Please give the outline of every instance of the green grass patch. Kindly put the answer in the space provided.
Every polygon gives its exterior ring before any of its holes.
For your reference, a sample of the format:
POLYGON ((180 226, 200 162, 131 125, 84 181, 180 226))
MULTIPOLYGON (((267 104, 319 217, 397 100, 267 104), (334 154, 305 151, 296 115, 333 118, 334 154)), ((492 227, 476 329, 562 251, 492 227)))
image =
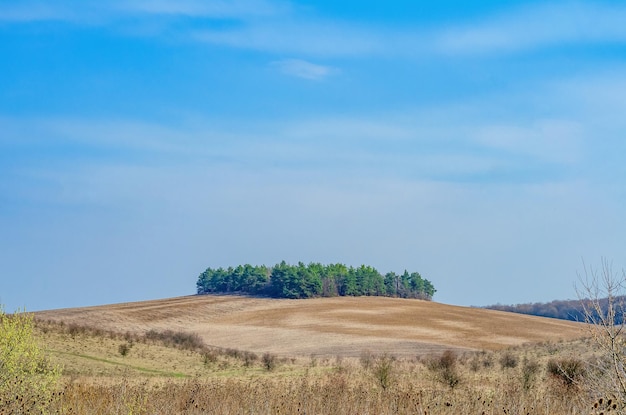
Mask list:
POLYGON ((113 365, 124 367, 131 369, 136 370, 140 372, 153 374, 162 376, 166 377, 181 378, 187 378, 191 376, 189 375, 178 372, 169 372, 155 369, 151 369, 119 362, 114 361, 102 358, 78 353, 68 352, 53 350, 45 350, 50 353, 71 356, 77 357, 113 365))

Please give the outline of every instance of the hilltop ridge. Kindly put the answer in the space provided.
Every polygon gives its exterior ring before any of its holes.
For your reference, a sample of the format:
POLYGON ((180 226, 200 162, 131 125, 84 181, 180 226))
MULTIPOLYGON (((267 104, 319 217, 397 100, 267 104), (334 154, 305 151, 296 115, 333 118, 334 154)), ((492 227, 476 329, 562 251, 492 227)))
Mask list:
POLYGON ((93 325, 103 329, 121 332, 144 333, 151 329, 183 331, 198 334, 207 345, 288 355, 300 355, 357 356, 364 350, 392 353, 396 355, 423 355, 448 349, 467 350, 495 350, 514 345, 536 342, 566 340, 582 337, 584 325, 579 323, 483 309, 456 306, 421 300, 380 297, 341 297, 298 300, 262 298, 236 295, 194 295, 182 297, 138 302, 43 311, 35 313, 37 318, 63 322, 68 324, 93 325))

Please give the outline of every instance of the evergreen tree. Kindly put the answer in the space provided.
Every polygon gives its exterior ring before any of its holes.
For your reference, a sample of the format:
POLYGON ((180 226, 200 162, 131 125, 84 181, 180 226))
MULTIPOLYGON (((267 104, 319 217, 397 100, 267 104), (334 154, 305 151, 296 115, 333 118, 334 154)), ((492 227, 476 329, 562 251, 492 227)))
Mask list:
POLYGON ((199 275, 196 285, 198 294, 237 292, 253 294, 266 294, 274 297, 289 298, 306 298, 324 296, 387 296, 431 299, 436 290, 430 281, 425 279, 417 272, 409 273, 406 269, 401 276, 391 271, 383 276, 374 267, 362 265, 357 268, 349 267, 341 263, 326 265, 315 263, 306 264, 299 262, 295 267, 283 261, 272 268, 247 264, 229 268, 207 269, 199 275))

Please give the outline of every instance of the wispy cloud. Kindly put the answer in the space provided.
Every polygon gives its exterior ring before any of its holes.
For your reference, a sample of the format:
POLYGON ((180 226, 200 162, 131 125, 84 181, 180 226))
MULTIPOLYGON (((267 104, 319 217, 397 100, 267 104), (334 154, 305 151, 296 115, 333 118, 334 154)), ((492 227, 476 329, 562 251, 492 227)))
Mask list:
POLYGON ((331 66, 327 66, 316 64, 300 59, 283 59, 285 60, 275 61, 270 64, 281 72, 287 75, 305 79, 319 81, 339 72, 339 70, 331 66))
MULTIPOLYGON (((564 180, 585 176, 591 181, 624 174, 623 157, 626 145, 620 136, 626 124, 620 109, 626 89, 626 79, 621 71, 610 76, 605 73, 562 80, 555 84, 549 80, 528 88, 434 106, 342 115, 320 113, 292 118, 241 123, 236 120, 206 118, 165 122, 125 119, 88 119, 74 118, 0 117, 0 156, 8 163, 0 163, 0 184, 10 185, 13 172, 49 168, 54 171, 60 166, 80 162, 98 164, 158 165, 188 167, 227 165, 238 170, 255 171, 262 175, 276 170, 288 176, 300 173, 335 177, 373 179, 384 177, 407 180, 438 180, 444 182, 516 182, 517 178, 532 182, 564 180), (523 114, 518 113, 518 108, 530 108, 523 114)), ((315 67, 307 76, 326 76, 319 65, 304 62, 315 67)))
POLYGON ((93 7, 89 4, 85 5, 77 4, 75 8, 70 4, 60 2, 52 4, 47 2, 33 1, 29 2, 25 2, 15 3, 15 2, 0 4, 0 22, 19 23, 24 23, 40 21, 59 21, 92 23, 94 14, 98 14, 100 7, 93 7))
POLYGON ((538 160, 560 163, 571 163, 577 161, 581 156, 582 150, 581 146, 583 133, 583 128, 580 123, 571 121, 563 121, 556 119, 539 119, 528 125, 488 125, 477 129, 473 134, 476 142, 487 147, 505 151, 511 154, 530 156, 538 160))
POLYGON ((379 34, 369 28, 344 22, 327 21, 296 16, 290 16, 276 21, 264 21, 244 22, 236 27, 221 29, 202 29, 192 33, 192 38, 209 44, 222 45, 236 48, 256 50, 273 53, 313 56, 356 56, 379 55, 385 48, 385 39, 379 34))
POLYGON ((195 17, 228 18, 236 18, 241 19, 255 17, 269 17, 287 13, 292 7, 286 2, 259 0, 213 0, 209 1, 193 0, 170 1, 166 0, 131 0, 116 3, 114 7, 118 10, 133 13, 140 13, 164 15, 179 15, 195 17))
POLYGON ((482 19, 468 22, 460 21, 426 27, 406 26, 402 27, 375 26, 307 17, 294 12, 277 21, 260 20, 245 22, 240 26, 217 30, 201 30, 193 35, 196 39, 210 43, 245 49, 260 50, 275 53, 295 53, 319 56, 335 55, 346 56, 396 56, 413 57, 438 55, 451 56, 464 56, 520 52, 561 45, 626 42, 626 7, 582 2, 562 2, 549 4, 538 4, 502 10, 482 19))
POLYGON ((583 44, 598 42, 626 42, 626 8, 622 6, 605 5, 587 2, 570 1, 546 4, 541 3, 509 10, 474 23, 457 25, 433 32, 433 45, 436 50, 446 54, 461 55, 522 51, 558 45, 583 44))
POLYGON ((149 18, 153 16, 164 16, 197 18, 230 19, 269 18, 289 13, 292 6, 287 2, 260 0, 234 0, 230 1, 222 0, 209 1, 191 0, 172 1, 164 0, 114 0, 102 2, 92 0, 47 2, 25 0, 18 3, 0 4, 0 22, 25 22, 55 20, 83 24, 94 24, 103 25, 127 18, 149 18))
MULTIPOLYGON (((159 17, 159 27, 168 28, 168 18, 172 18, 171 25, 184 38, 215 45, 274 53, 304 56, 389 56, 420 57, 432 55, 463 56, 520 52, 561 45, 626 42, 626 6, 577 1, 568 1, 546 4, 540 3, 495 11, 491 16, 471 21, 458 21, 444 24, 435 22, 430 27, 410 26, 396 27, 330 19, 314 14, 287 1, 255 0, 212 1, 186 0, 175 2, 164 0, 134 0, 103 2, 88 1, 74 2, 54 2, 27 1, 0 5, 0 22, 24 22, 44 20, 58 20, 81 24, 111 25, 114 30, 120 30, 119 22, 130 18, 137 23, 159 17), (185 28, 180 25, 179 17, 208 20, 185 28), (230 23, 226 25, 214 25, 219 20, 230 23)), ((123 33, 133 33, 122 25, 123 33)), ((158 31, 149 33, 157 37, 158 31)))

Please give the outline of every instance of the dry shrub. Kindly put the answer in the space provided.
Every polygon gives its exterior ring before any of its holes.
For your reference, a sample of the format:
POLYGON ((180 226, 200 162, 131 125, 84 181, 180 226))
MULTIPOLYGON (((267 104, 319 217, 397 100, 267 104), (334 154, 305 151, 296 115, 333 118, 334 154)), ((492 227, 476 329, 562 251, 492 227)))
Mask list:
POLYGON ((550 376, 565 386, 569 388, 579 385, 581 381, 582 381, 586 371, 584 362, 575 358, 560 358, 558 359, 551 359, 547 364, 547 371, 550 376))
POLYGON ((205 345, 201 337, 195 333, 189 333, 178 331, 167 330, 163 331, 149 330, 144 337, 148 340, 160 342, 166 346, 171 347, 175 347, 184 350, 201 350, 205 348, 205 345))
POLYGON ((367 350, 362 350, 359 361, 364 370, 370 370, 373 364, 374 360, 374 356, 371 351, 367 350))
POLYGON ((235 359, 242 359, 244 354, 241 350, 232 348, 225 348, 227 349, 223 350, 224 354, 235 359))
MULTIPOLYGON (((160 378, 142 384, 140 377, 67 381, 61 405, 50 413, 67 414, 191 414, 248 414, 303 413, 324 415, 353 414, 426 414, 430 415, 487 414, 567 415, 593 413, 590 403, 577 398, 577 389, 568 390, 564 387, 549 387, 557 384, 551 378, 538 376, 544 365, 537 366, 545 354, 521 362, 518 371, 502 371, 498 364, 490 371, 470 374, 462 383, 448 381, 439 373, 456 372, 458 380, 471 369, 460 365, 453 351, 422 361, 437 373, 437 382, 432 382, 428 372, 423 372, 422 362, 392 358, 388 356, 373 356, 370 370, 336 370, 336 361, 321 358, 316 369, 311 371, 308 362, 301 361, 301 366, 280 366, 271 372, 260 374, 229 368, 225 373, 204 372, 201 376, 186 379, 160 378), (522 389, 519 376, 524 374, 525 368, 536 375, 531 393, 522 389), (383 385, 374 370, 381 368, 390 375, 391 382, 383 385)), ((343 367, 354 369, 360 359, 344 357, 341 363, 343 367)), ((215 354, 219 359, 227 357, 222 350, 216 349, 215 354)), ((263 365, 270 360, 268 356, 260 355, 263 365)), ((606 397, 602 409, 607 414, 606 397)))
POLYGON ((478 372, 482 367, 481 361, 480 360, 476 354, 469 362, 469 367, 472 372, 478 372))
POLYGON ((446 350, 441 356, 428 359, 426 363, 427 368, 435 373, 439 381, 445 384, 451 388, 455 388, 460 383, 461 379, 457 369, 457 361, 458 359, 457 354, 450 350, 446 350))
POLYGON ((262 362, 264 367, 267 371, 272 371, 276 368, 278 364, 278 360, 277 356, 268 352, 263 354, 262 358, 262 362))
POLYGON ((493 352, 488 352, 483 350, 479 352, 475 352, 471 354, 471 358, 468 358, 467 362, 470 370, 473 372, 477 372, 483 369, 490 369, 494 364, 494 359, 493 352))
POLYGON ((207 366, 211 364, 216 363, 218 360, 218 354, 216 350, 212 349, 208 349, 203 352, 202 353, 202 357, 204 365, 207 366))
POLYGON ((132 343, 123 343, 119 345, 118 350, 119 354, 124 357, 127 356, 132 346, 132 343))
POLYGON ((492 368, 494 365, 494 357, 493 353, 484 352, 482 363, 483 367, 486 369, 492 368))
POLYGON ((85 333, 85 328, 74 323, 72 323, 68 325, 67 329, 67 333, 73 338, 77 335, 83 333, 85 333))
POLYGON ((247 352, 243 352, 243 363, 245 367, 249 367, 253 366, 254 362, 255 362, 259 359, 258 355, 252 352, 251 352, 245 351, 247 352))
POLYGON ((275 376, 269 375, 254 379, 218 378, 204 380, 196 378, 180 381, 171 381, 155 384, 126 380, 113 384, 96 385, 77 382, 68 384, 64 391, 63 410, 53 411, 62 414, 172 414, 293 414, 304 413, 322 415, 357 414, 375 414, 380 415, 403 414, 453 415, 464 414, 512 414, 557 415, 588 413, 590 408, 577 405, 574 400, 556 395, 548 396, 522 393, 519 388, 496 388, 487 392, 483 385, 466 384, 453 390, 447 387, 424 388, 419 381, 403 380, 386 389, 374 387, 359 374, 353 375, 343 372, 328 371, 321 375, 285 376, 281 373, 275 376))
POLYGON ((534 360, 524 359, 522 366, 521 381, 523 390, 527 391, 533 388, 535 384, 540 371, 540 366, 538 362, 534 360))
POLYGON ((518 364, 518 360, 517 356, 510 351, 505 351, 500 358, 499 362, 502 369, 515 368, 518 364))
POLYGON ((585 386, 594 396, 614 396, 619 397, 620 402, 626 402, 626 349, 625 345, 626 311, 626 270, 614 271, 612 262, 602 257, 600 268, 588 267, 583 263, 584 269, 583 275, 579 275, 581 289, 578 293, 588 331, 591 339, 600 354, 597 364, 588 372, 585 381, 585 386))
POLYGON ((393 378, 393 374, 395 358, 387 354, 385 354, 376 358, 374 364, 372 368, 373 373, 380 386, 385 390, 391 386, 393 378))

